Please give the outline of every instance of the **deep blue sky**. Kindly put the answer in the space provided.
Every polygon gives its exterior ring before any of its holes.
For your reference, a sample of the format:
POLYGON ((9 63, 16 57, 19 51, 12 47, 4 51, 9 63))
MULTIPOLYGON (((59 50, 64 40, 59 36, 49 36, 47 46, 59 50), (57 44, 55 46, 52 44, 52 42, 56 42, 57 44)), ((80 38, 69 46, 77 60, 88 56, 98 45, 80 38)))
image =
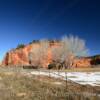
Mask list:
POLYGON ((86 40, 87 46, 90 50, 90 55, 99 54, 100 52, 100 0, 0 0, 0 59, 2 59, 3 55, 9 50, 12 48, 14 48, 18 45, 16 44, 24 43, 26 44, 30 42, 35 39, 46 38, 59 38, 63 35, 66 35, 71 34, 76 35, 85 40, 86 40))

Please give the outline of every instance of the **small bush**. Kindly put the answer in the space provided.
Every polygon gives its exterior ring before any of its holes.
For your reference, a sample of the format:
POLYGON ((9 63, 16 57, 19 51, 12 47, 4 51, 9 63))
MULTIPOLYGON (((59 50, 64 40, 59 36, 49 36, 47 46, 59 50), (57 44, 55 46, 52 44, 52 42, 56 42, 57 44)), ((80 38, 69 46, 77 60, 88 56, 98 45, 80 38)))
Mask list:
POLYGON ((56 68, 56 64, 52 63, 48 65, 48 69, 52 69, 56 68))
POLYGON ((23 44, 18 44, 17 48, 16 49, 24 48, 26 46, 23 44))
POLYGON ((33 40, 33 41, 28 44, 36 43, 39 43, 39 40, 33 40))
POLYGON ((100 55, 96 55, 98 56, 93 56, 91 62, 92 65, 96 65, 100 64, 100 55))

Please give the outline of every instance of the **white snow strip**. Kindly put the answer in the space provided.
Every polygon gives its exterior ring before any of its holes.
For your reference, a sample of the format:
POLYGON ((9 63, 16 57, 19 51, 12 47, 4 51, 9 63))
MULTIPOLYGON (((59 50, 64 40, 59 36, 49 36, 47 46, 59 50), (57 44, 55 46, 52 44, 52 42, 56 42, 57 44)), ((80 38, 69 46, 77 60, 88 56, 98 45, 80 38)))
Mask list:
MULTIPOLYGON (((68 79, 80 84, 84 84, 84 85, 88 84, 94 86, 100 86, 100 72, 67 72, 67 77, 68 79)), ((65 72, 54 72, 50 73, 52 72, 49 73, 48 71, 43 72, 45 71, 39 71, 41 72, 37 71, 32 71, 31 74, 38 75, 43 75, 52 77, 57 78, 61 78, 65 80, 66 79, 65 74, 65 72)))

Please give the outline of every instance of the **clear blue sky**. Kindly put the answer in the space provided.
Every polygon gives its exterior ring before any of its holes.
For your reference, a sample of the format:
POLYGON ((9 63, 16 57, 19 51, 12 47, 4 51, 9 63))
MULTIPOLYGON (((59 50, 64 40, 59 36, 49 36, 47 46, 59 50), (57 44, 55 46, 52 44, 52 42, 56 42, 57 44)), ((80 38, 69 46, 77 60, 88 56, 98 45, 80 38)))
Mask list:
POLYGON ((59 38, 63 35, 67 35, 71 33, 71 34, 76 35, 85 40, 86 40, 87 46, 90 50, 90 55, 99 54, 100 52, 100 0, 0 0, 0 59, 2 59, 2 58, 6 52, 12 48, 15 48, 18 44, 23 43, 27 44, 28 43, 35 39, 46 38, 59 38))

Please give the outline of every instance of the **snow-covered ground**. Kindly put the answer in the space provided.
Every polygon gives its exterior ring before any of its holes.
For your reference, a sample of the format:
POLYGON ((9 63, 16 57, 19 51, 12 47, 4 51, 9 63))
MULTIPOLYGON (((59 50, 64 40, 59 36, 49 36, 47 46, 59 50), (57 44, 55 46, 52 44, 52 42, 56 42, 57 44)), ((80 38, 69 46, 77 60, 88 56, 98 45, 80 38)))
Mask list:
POLYGON ((66 72, 58 72, 54 71, 49 73, 49 71, 32 71, 31 74, 38 75, 44 75, 57 78, 61 78, 65 80, 66 79, 65 75, 67 75, 68 80, 71 80, 75 82, 81 84, 85 84, 83 85, 88 84, 94 86, 100 86, 100 72, 67 72, 67 74, 64 73, 66 72))

